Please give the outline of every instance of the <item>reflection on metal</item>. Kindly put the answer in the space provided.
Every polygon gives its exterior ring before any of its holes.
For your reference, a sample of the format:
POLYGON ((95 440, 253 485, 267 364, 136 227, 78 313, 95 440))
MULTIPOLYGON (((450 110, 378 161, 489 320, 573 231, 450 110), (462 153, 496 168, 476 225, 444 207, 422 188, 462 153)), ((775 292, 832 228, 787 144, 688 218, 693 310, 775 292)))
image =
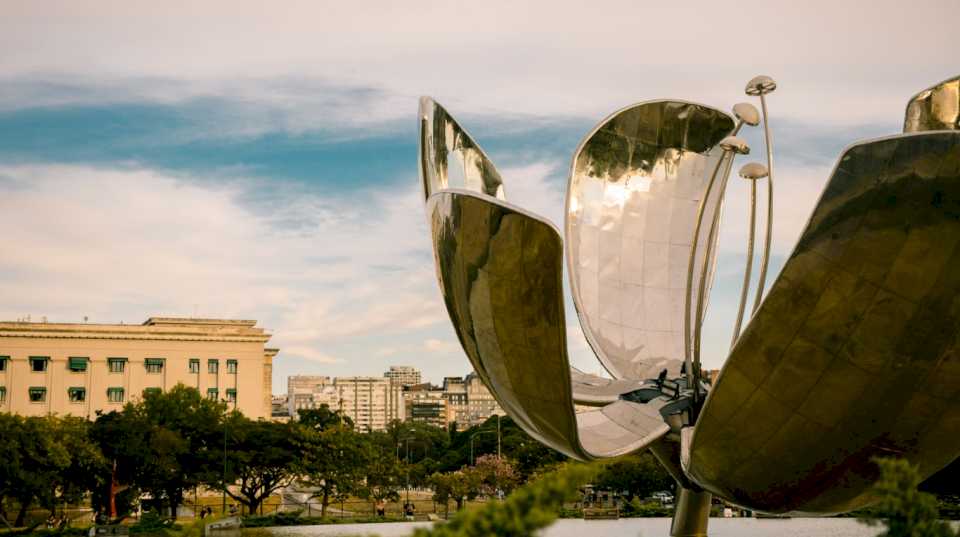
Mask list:
POLYGON ((907 105, 904 126, 905 133, 935 130, 953 130, 960 129, 960 77, 956 77, 940 83, 919 93, 912 98, 907 105))
MULTIPOLYGON (((695 250, 691 240, 699 204, 706 204, 705 219, 712 219, 717 191, 709 201, 708 188, 723 153, 715 146, 734 128, 733 118, 722 112, 702 105, 677 101, 653 101, 627 107, 606 118, 584 139, 574 155, 568 191, 566 217, 567 259, 573 297, 586 338, 611 376, 639 380, 649 360, 684 359, 691 335, 683 335, 690 312, 683 309, 689 253, 695 250)), ((705 229, 696 239, 702 244, 710 241, 705 229)), ((704 260, 712 267, 714 258, 704 260)))
POLYGON ((960 270, 960 130, 956 130, 956 78, 921 93, 908 105, 905 129, 916 133, 855 144, 843 154, 799 242, 765 300, 761 303, 772 230, 772 181, 768 181, 767 227, 754 315, 738 338, 750 285, 755 222, 756 181, 772 174, 772 153, 764 95, 777 87, 770 77, 756 77, 746 91, 761 98, 768 164, 747 164, 739 174, 752 182, 748 259, 731 354, 714 386, 699 381, 701 330, 713 274, 724 193, 735 154, 748 154, 746 143, 729 135, 758 122, 758 110, 743 102, 734 108, 735 119, 710 107, 677 101, 653 101, 627 107, 604 120, 585 138, 573 158, 565 218, 566 254, 574 300, 586 338, 613 379, 583 373, 569 366, 561 277, 564 252, 560 233, 551 223, 504 201, 503 182, 490 161, 445 110, 428 98, 421 99, 420 169, 432 234, 438 280, 454 329, 472 365, 500 403, 524 430, 545 444, 579 460, 616 456, 648 447, 677 481, 681 491, 670 535, 705 536, 711 494, 761 512, 834 513, 865 506, 878 473, 870 458, 886 454, 906 458, 928 476, 960 455, 960 270), (449 178, 451 154, 464 166, 461 182, 449 178), (574 404, 589 408, 576 414, 574 404))
POLYGON ((767 160, 767 208, 766 227, 763 253, 761 259, 757 290, 753 307, 754 313, 759 306, 765 287, 772 236, 773 210, 773 151, 765 96, 775 90, 777 86, 773 79, 763 74, 754 78, 746 85, 745 92, 748 96, 760 96, 767 160))
POLYGON ((419 109, 420 129, 419 168, 425 198, 429 198, 431 194, 446 188, 462 188, 504 199, 503 182, 490 160, 464 129, 450 116, 444 108, 428 97, 421 97, 419 109), (450 164, 451 155, 459 165, 451 169, 450 164), (450 172, 454 173, 453 184, 451 184, 450 172))
POLYGON ((904 135, 856 144, 844 152, 802 236, 762 306, 742 334, 702 410, 691 440, 688 476, 708 490, 731 501, 760 511, 828 513, 852 510, 869 503, 868 491, 878 474, 871 457, 894 455, 911 461, 925 478, 960 455, 960 363, 957 359, 960 310, 956 307, 960 288, 960 218, 960 131, 904 135))
POLYGON ((575 414, 567 352, 561 281, 562 245, 559 233, 549 222, 494 198, 464 190, 447 189, 431 196, 427 201, 440 284, 456 333, 473 366, 497 398, 500 404, 527 432, 545 444, 572 457, 583 459, 615 456, 639 450, 671 430, 660 413, 671 401, 661 394, 644 404, 618 398, 597 410, 575 414))
POLYGON ((750 181, 750 205, 749 226, 745 268, 740 300, 731 343, 731 349, 736 342, 740 333, 748 293, 750 285, 753 260, 756 220, 756 181, 768 175, 767 168, 760 163, 748 163, 742 167, 739 173, 741 177, 750 181))

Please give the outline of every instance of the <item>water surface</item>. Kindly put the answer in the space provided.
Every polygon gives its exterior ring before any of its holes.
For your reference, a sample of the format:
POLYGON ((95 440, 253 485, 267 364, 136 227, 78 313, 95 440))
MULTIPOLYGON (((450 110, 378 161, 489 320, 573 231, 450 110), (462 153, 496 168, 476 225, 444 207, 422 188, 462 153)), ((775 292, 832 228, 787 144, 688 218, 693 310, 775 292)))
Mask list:
MULTIPOLYGON (((880 533, 880 529, 866 526, 848 518, 814 518, 768 519, 741 518, 735 519, 712 518, 710 522, 710 537, 874 537, 880 533)), ((540 534, 544 537, 665 537, 669 534, 670 518, 634 518, 615 520, 590 520, 566 519, 560 520, 540 534)), ((408 537, 416 527, 429 527, 430 523, 416 523, 352 524, 269 528, 276 537, 349 537, 359 536, 408 537)))

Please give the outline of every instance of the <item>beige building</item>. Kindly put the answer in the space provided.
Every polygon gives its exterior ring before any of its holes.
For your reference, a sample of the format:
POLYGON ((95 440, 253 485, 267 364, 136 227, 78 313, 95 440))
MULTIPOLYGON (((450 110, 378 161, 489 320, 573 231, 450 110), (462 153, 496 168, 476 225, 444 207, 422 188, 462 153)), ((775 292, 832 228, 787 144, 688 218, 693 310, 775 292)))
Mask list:
POLYGON ((345 377, 309 376, 301 375, 288 377, 288 403, 291 417, 297 416, 296 411, 305 408, 317 408, 325 404, 330 408, 341 412, 352 420, 359 431, 384 430, 391 421, 404 419, 405 412, 401 386, 390 378, 384 377, 345 377))
POLYGON ((427 383, 404 386, 403 396, 404 400, 405 414, 408 421, 424 423, 443 428, 448 427, 451 421, 447 402, 443 388, 435 387, 427 383))
POLYGON ((411 366, 390 366, 388 371, 384 373, 384 377, 392 379, 401 386, 406 386, 421 384, 421 372, 417 369, 411 366))
POLYGON ((463 424, 467 427, 481 424, 493 415, 505 415, 505 413, 501 408, 492 394, 475 373, 470 373, 465 379, 467 399, 467 421, 463 424))
POLYGON ((25 415, 68 414, 94 418, 97 412, 121 409, 124 403, 139 399, 146 390, 166 390, 180 383, 196 388, 207 397, 224 400, 252 419, 271 417, 272 361, 278 351, 264 347, 271 335, 255 326, 257 321, 152 317, 141 325, 0 322, 0 410, 25 415))

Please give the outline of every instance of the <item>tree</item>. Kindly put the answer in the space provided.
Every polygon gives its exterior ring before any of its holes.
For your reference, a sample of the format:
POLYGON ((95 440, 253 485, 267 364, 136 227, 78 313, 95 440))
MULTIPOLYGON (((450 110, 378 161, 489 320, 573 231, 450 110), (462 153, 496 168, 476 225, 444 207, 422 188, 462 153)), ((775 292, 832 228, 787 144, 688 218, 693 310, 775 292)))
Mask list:
POLYGON ((480 482, 480 493, 489 497, 500 497, 500 493, 508 494, 519 485, 520 479, 514 464, 507 459, 491 455, 484 455, 477 459, 473 470, 477 475, 480 482))
POLYGON ((403 468, 393 453, 374 443, 367 443, 368 457, 361 484, 356 491, 359 496, 375 504, 381 501, 399 501, 399 492, 401 487, 403 468))
POLYGON ((331 410, 328 405, 323 404, 317 408, 301 409, 297 411, 299 423, 307 427, 320 431, 333 427, 342 425, 353 429, 354 424, 351 418, 345 416, 342 412, 331 410))
POLYGON ((949 524, 940 520, 936 498, 931 494, 919 491, 920 479, 918 470, 905 460, 895 459, 874 459, 880 469, 880 479, 874 487, 874 492, 880 498, 874 509, 879 518, 862 520, 865 524, 877 526, 882 525, 886 530, 877 537, 953 537, 958 534, 954 533, 949 524))
POLYGON ((288 485, 293 481, 300 469, 301 427, 297 424, 250 420, 236 411, 227 418, 226 425, 230 442, 226 457, 227 461, 226 484, 222 480, 223 470, 211 469, 208 481, 216 484, 230 496, 245 506, 248 513, 256 513, 262 502, 279 489, 288 485), (232 484, 237 484, 236 491, 229 489, 232 484))
POLYGON ((646 451, 639 454, 624 456, 606 464, 605 468, 598 475, 594 483, 597 489, 619 492, 624 494, 628 503, 635 497, 646 498, 656 491, 671 490, 675 482, 656 460, 650 452, 646 451))
POLYGON ((534 481, 517 490, 502 502, 489 502, 478 508, 461 511, 451 520, 444 524, 439 524, 429 529, 419 528, 414 531, 414 537, 461 537, 481 535, 509 535, 515 537, 531 537, 540 529, 546 527, 556 519, 561 506, 566 502, 576 498, 579 486, 590 480, 594 473, 594 468, 588 465, 579 464, 572 465, 534 481))
POLYGON ((450 499, 454 500, 458 511, 463 508, 465 501, 474 499, 481 493, 482 479, 479 473, 470 467, 465 467, 461 470, 445 473, 434 473, 429 480, 434 492, 434 501, 446 505, 450 499))
POLYGON ((201 484, 220 484, 211 468, 222 465, 225 404, 202 397, 198 390, 179 384, 166 392, 147 392, 141 401, 127 403, 123 409, 99 416, 94 426, 94 435, 104 454, 113 464, 110 478, 111 488, 108 501, 119 491, 131 487, 135 487, 164 502, 174 516, 182 503, 185 491, 201 484))
POLYGON ((369 464, 369 447, 361 434, 355 431, 349 426, 343 424, 320 430, 310 429, 305 431, 303 439, 303 461, 302 470, 307 476, 307 482, 320 490, 313 496, 321 498, 321 516, 326 516, 326 510, 331 500, 345 498, 358 487, 363 477, 363 469, 369 464))

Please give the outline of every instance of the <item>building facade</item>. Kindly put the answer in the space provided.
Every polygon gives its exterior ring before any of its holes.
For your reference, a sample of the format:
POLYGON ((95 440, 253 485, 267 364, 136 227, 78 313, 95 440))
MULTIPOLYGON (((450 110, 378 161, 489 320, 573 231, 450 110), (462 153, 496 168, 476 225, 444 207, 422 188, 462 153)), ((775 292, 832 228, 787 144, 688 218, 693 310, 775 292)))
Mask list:
POLYGON ((467 411, 466 415, 467 419, 463 425, 467 427, 481 424, 493 415, 505 415, 505 413, 499 405, 493 395, 479 377, 474 373, 470 373, 465 377, 464 382, 466 386, 467 402, 467 411))
POLYGON ((167 390, 179 383, 196 388, 206 397, 222 400, 252 419, 270 418, 272 362, 278 351, 264 347, 271 335, 250 320, 198 319, 152 317, 140 325, 0 322, 0 410, 24 415, 67 414, 94 418, 99 411, 119 410, 125 402, 137 400, 148 390, 167 390))
POLYGON ((390 366, 388 371, 384 373, 384 377, 393 379, 395 383, 399 384, 401 386, 406 386, 417 385, 421 383, 421 372, 417 369, 411 366, 390 366))
POLYGON ((383 377, 336 377, 299 375, 288 377, 288 404, 291 417, 296 417, 298 410, 306 408, 318 408, 323 405, 340 412, 353 421, 356 428, 361 431, 384 430, 391 421, 405 419, 405 410, 403 400, 403 388, 391 378, 383 377))

